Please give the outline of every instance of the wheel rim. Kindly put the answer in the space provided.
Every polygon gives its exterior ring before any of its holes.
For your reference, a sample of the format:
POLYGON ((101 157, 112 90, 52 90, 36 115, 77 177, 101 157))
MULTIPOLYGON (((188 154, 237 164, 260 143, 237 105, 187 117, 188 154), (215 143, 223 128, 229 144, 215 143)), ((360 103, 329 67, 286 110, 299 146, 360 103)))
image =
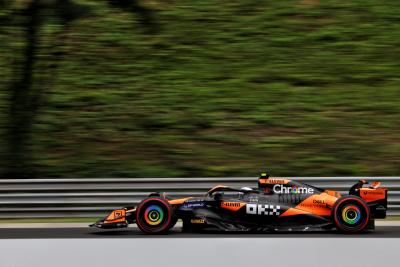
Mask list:
POLYGON ((356 225, 360 220, 362 216, 361 213, 361 211, 357 206, 353 205, 349 205, 345 207, 344 207, 342 211, 342 215, 343 221, 347 224, 352 225, 356 225))
POLYGON ((145 222, 150 225, 152 226, 156 226, 162 223, 162 222, 164 218, 164 213, 162 209, 162 208, 157 205, 149 205, 151 206, 147 207, 144 213, 145 222))

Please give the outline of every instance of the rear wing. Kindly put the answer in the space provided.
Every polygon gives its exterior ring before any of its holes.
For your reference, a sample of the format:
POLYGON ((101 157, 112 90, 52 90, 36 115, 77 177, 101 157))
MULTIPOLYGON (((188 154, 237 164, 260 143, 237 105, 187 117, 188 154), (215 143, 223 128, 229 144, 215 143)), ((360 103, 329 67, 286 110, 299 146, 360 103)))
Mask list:
POLYGON ((380 182, 376 181, 369 183, 365 180, 361 180, 351 187, 348 194, 358 196, 363 199, 367 203, 370 208, 372 216, 375 218, 386 218, 387 204, 387 188, 380 188, 380 182), (367 184, 371 185, 368 187, 364 187, 364 185, 369 185, 367 184))

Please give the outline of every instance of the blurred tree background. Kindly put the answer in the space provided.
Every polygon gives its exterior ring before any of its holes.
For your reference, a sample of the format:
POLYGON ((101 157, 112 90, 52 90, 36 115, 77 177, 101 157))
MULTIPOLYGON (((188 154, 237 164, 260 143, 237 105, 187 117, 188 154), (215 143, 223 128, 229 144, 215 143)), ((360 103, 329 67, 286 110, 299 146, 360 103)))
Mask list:
POLYGON ((274 175, 323 176, 346 175, 400 175, 400 2, 385 0, 286 0, 280 1, 228 0, 0 0, 0 177, 137 177, 252 176, 269 167, 274 175))

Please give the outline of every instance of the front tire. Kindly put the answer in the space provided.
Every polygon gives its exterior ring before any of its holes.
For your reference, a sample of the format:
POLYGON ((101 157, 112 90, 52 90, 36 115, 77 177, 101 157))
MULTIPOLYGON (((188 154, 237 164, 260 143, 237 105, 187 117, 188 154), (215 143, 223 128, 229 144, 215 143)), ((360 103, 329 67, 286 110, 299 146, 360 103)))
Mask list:
POLYGON ((334 223, 336 227, 340 232, 353 234, 354 233, 360 233, 366 229, 370 221, 370 210, 368 206, 364 200, 358 197, 354 196, 345 196, 337 200, 332 210, 332 216, 334 223))
POLYGON ((139 229, 143 232, 147 234, 162 234, 167 232, 176 222, 176 221, 173 215, 173 211, 170 204, 164 199, 156 197, 149 197, 151 198, 144 199, 138 206, 136 214, 136 223, 139 229))

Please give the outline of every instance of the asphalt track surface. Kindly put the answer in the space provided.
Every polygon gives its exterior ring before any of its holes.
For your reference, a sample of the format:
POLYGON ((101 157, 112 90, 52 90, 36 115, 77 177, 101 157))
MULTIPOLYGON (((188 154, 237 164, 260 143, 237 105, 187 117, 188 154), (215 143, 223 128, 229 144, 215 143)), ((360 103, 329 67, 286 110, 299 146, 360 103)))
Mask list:
POLYGON ((182 233, 178 227, 168 235, 152 236, 144 235, 135 226, 127 229, 111 230, 94 229, 86 227, 53 228, 27 228, 14 226, 14 228, 5 227, 0 229, 0 267, 55 267, 87 266, 106 267, 114 266, 179 267, 210 267, 214 266, 231 267, 256 266, 303 267, 352 267, 356 266, 371 267, 399 266, 398 259, 400 244, 400 226, 377 226, 375 231, 357 235, 345 235, 334 232, 265 233, 261 234, 237 233, 182 233))
POLYGON ((176 238, 176 239, 183 238, 400 238, 400 226, 377 226, 375 231, 354 235, 348 235, 339 233, 335 231, 325 232, 290 232, 268 233, 254 233, 232 232, 228 233, 222 232, 183 233, 179 228, 174 229, 165 235, 146 235, 140 232, 138 228, 134 227, 112 230, 107 230, 85 227, 87 228, 11 228, 0 228, 0 239, 78 239, 84 239, 125 238, 159 238, 163 239, 176 238))

